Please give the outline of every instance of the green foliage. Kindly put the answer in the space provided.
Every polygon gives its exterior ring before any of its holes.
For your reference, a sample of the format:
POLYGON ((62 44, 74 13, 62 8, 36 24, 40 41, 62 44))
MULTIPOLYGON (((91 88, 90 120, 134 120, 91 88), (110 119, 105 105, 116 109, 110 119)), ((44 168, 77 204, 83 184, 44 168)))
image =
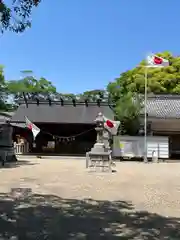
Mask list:
POLYGON ((82 96, 85 100, 86 98, 90 100, 91 101, 95 101, 101 97, 103 97, 105 91, 104 90, 94 89, 96 90, 86 91, 82 94, 82 96))
POLYGON ((139 96, 135 94, 133 94, 129 92, 128 94, 121 96, 117 102, 116 103, 115 111, 117 119, 120 120, 121 124, 120 126, 121 134, 134 135, 136 135, 138 132, 140 125, 139 117, 142 107, 142 102, 139 96))
POLYGON ((86 91, 80 94, 66 93, 58 93, 56 94, 57 98, 63 97, 65 99, 70 100, 75 99, 79 101, 85 101, 83 100, 87 99, 92 102, 93 101, 95 101, 100 98, 103 98, 104 92, 106 91, 102 90, 96 90, 98 89, 94 90, 86 91))
POLYGON ((6 101, 8 96, 7 87, 7 86, 4 76, 3 68, 4 70, 4 68, 1 64, 0 66, 0 111, 4 111, 8 110, 9 106, 6 101))
POLYGON ((139 115, 142 107, 141 100, 139 96, 131 93, 129 92, 128 94, 123 96, 117 101, 115 109, 116 115, 120 121, 124 120, 125 119, 136 119, 139 115))
POLYGON ((38 93, 39 93, 43 96, 44 95, 56 94, 56 90, 55 86, 53 86, 51 82, 44 78, 41 78, 38 80, 32 76, 27 76, 20 80, 17 80, 9 81, 7 85, 10 95, 11 93, 14 97, 14 100, 17 101, 22 97, 22 93, 24 92, 31 98, 34 96, 38 93))
POLYGON ((71 93, 67 93, 65 94, 60 94, 60 97, 63 97, 66 101, 66 99, 71 101, 72 99, 76 99, 76 95, 71 93))
POLYGON ((10 6, 7 4, 5 0, 3 1, 1 0, 0 3, 0 23, 1 27, 0 28, 1 32, 3 32, 7 30, 13 31, 17 33, 19 32, 23 32, 26 28, 31 26, 31 22, 30 19, 33 8, 38 6, 41 1, 42 0, 10 0, 11 2, 10 6))
POLYGON ((27 93, 48 93, 54 93, 56 92, 56 88, 53 86, 51 82, 44 78, 41 78, 38 80, 31 76, 29 77, 25 77, 24 79, 20 80, 16 80, 10 81, 8 82, 8 86, 9 92, 13 94, 26 92, 27 93))

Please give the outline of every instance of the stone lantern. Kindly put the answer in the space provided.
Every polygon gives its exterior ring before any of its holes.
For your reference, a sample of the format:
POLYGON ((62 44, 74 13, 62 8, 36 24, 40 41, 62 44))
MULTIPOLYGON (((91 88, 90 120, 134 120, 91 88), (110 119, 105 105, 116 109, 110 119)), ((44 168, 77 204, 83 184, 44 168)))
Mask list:
POLYGON ((107 168, 110 170, 111 170, 111 150, 105 147, 104 138, 104 121, 103 114, 100 112, 97 116, 95 120, 96 124, 96 128, 95 129, 97 133, 97 138, 96 142, 91 150, 91 151, 86 153, 86 168, 90 167, 90 166, 95 168, 98 167, 102 168, 103 171, 106 167, 107 168))

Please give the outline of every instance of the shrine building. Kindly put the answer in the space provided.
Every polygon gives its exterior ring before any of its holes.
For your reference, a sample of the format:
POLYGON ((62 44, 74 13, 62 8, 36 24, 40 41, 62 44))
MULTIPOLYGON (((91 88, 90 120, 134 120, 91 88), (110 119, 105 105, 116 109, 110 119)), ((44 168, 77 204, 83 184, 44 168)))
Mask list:
POLYGON ((114 114, 107 102, 103 102, 99 101, 95 102, 87 102, 89 101, 79 102, 74 100, 70 101, 30 100, 19 102, 19 107, 10 120, 10 124, 14 127, 13 136, 13 140, 16 141, 16 136, 24 137, 29 144, 29 148, 28 153, 44 155, 42 154, 83 155, 92 148, 96 140, 95 120, 99 112, 105 115, 107 118, 114 119, 114 114), (34 142, 32 132, 27 127, 25 123, 25 116, 41 130, 34 142))

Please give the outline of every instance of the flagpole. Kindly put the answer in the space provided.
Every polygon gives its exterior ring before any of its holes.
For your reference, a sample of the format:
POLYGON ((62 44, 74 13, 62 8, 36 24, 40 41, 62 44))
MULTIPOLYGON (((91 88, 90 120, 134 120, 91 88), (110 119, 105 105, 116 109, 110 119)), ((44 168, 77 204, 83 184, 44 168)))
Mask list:
POLYGON ((149 162, 147 160, 147 82, 148 78, 147 73, 147 67, 145 67, 145 74, 144 76, 145 80, 144 101, 144 163, 145 163, 149 162))
POLYGON ((148 78, 148 68, 151 67, 162 67, 169 66, 169 60, 163 58, 155 55, 153 54, 152 54, 147 57, 147 66, 146 64, 145 69, 144 76, 145 80, 144 97, 144 163, 146 163, 148 162, 147 153, 148 152, 147 145, 147 96, 148 78))

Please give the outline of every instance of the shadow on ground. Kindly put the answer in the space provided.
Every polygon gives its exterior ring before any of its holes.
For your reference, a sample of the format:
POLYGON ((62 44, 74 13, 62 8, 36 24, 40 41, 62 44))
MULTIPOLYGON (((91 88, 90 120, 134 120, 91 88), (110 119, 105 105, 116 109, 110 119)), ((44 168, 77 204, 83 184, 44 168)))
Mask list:
POLYGON ((19 160, 15 162, 6 162, 4 166, 1 165, 0 169, 9 168, 15 168, 26 165, 28 166, 29 165, 30 166, 40 164, 38 163, 32 163, 31 161, 25 160, 19 160))
POLYGON ((81 200, 69 199, 65 199, 51 195, 40 195, 32 194, 31 189, 12 189, 11 194, 0 194, 0 239, 10 239, 27 240, 34 239, 42 240, 79 239, 123 239, 125 240, 134 239, 142 240, 146 239, 150 240, 169 239, 173 240, 180 239, 180 235, 179 231, 180 227, 179 219, 166 218, 159 215, 146 212, 136 212, 134 209, 132 204, 124 201, 116 201, 112 202, 108 201, 98 201, 90 199, 81 200))

